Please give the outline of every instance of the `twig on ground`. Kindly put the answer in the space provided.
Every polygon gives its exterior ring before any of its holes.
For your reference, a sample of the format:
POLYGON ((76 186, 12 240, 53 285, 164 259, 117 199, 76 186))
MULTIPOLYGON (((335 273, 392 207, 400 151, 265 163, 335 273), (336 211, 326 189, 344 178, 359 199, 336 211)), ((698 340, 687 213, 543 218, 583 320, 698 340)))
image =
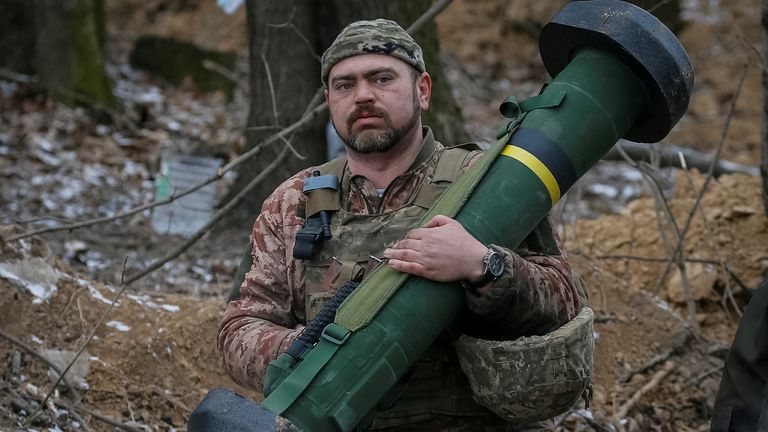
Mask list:
POLYGON ((706 378, 714 374, 723 370, 723 364, 706 370, 698 375, 692 379, 687 383, 686 387, 690 386, 694 384, 698 385, 706 378))
POLYGON ((628 412, 633 408, 644 394, 653 389, 674 369, 675 365, 673 362, 666 362, 663 368, 654 375, 651 380, 634 393, 618 410, 615 415, 614 420, 618 422, 627 417, 628 412))
POLYGON ((129 432, 145 432, 144 429, 121 422, 115 419, 80 405, 76 405, 62 400, 58 400, 53 402, 64 407, 72 411, 79 411, 92 417, 104 423, 129 432))
POLYGON ((193 411, 190 408, 182 402, 168 395, 162 390, 156 386, 152 386, 152 392, 161 397, 173 405, 189 414, 193 411))
MULTIPOLYGON (((57 380, 48 392, 40 406, 44 406, 53 393, 64 376, 74 364, 93 338, 97 330, 101 325, 105 318, 114 307, 120 297, 127 287, 127 284, 121 282, 121 286, 114 298, 96 322, 90 333, 64 370, 59 376, 57 380)), ((124 261, 121 279, 124 279, 127 260, 127 256, 124 261)), ((34 413, 28 417, 33 418, 35 413, 34 413)))
POLYGON ((646 372, 661 363, 666 361, 672 356, 677 354, 681 351, 682 347, 689 342, 691 333, 685 332, 685 337, 679 338, 673 346, 667 350, 653 357, 643 364, 627 372, 623 377, 619 379, 619 382, 623 384, 628 383, 634 375, 646 372))

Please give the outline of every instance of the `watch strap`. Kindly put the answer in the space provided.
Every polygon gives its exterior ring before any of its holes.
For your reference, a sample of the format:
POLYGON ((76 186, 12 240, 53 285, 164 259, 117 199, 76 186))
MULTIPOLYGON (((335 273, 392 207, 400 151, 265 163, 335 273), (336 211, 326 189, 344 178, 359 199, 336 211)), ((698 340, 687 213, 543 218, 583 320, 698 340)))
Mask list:
POLYGON ((483 259, 484 269, 483 273, 478 281, 474 281, 463 280, 460 282, 463 288, 468 289, 474 289, 479 288, 486 285, 491 282, 497 279, 497 276, 493 275, 489 267, 491 255, 495 253, 503 253, 493 246, 487 245, 487 251, 483 259))

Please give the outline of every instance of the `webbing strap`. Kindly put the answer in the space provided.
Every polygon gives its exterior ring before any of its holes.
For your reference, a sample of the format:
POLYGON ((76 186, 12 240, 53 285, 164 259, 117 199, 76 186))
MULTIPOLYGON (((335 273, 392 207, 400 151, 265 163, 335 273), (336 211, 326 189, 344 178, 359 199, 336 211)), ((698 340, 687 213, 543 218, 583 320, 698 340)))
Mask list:
POLYGON ((309 353, 298 365, 262 403, 262 406, 279 415, 289 408, 310 384, 319 372, 333 356, 338 349, 347 339, 350 332, 332 322, 324 329, 321 339, 309 353))
MULTIPOLYGON (((395 270, 388 266, 378 266, 361 284, 341 305, 336 315, 335 322, 345 328, 353 332, 365 327, 396 292, 409 275, 395 270)), ((422 227, 435 216, 439 214, 454 217, 500 153, 507 143, 509 138, 509 133, 496 142, 493 146, 484 153, 482 157, 441 196, 419 222, 418 226, 422 227)))

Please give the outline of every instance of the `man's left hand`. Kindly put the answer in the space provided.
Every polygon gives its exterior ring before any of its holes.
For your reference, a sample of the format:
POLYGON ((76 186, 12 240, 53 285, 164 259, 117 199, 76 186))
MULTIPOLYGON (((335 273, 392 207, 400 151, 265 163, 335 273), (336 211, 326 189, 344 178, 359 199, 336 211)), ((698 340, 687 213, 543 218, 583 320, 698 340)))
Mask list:
POLYGON ((484 268, 483 259, 488 249, 485 245, 473 237, 458 221, 443 215, 438 215, 433 218, 422 228, 413 229, 407 233, 404 239, 397 242, 391 247, 386 249, 383 254, 392 268, 400 271, 440 282, 451 282, 461 280, 475 281, 481 278, 484 268))

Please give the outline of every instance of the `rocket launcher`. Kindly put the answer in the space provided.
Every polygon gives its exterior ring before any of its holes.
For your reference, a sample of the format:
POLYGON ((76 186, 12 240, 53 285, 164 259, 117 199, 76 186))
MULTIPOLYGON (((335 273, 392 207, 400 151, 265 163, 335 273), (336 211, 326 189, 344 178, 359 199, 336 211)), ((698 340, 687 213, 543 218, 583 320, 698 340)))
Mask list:
MULTIPOLYGON (((422 222, 439 213, 454 217, 479 241, 514 248, 532 231, 564 193, 621 138, 648 143, 662 140, 686 111, 695 77, 688 56, 675 36, 653 16, 634 5, 618 0, 596 0, 570 2, 541 31, 539 42, 541 58, 552 79, 537 96, 518 104, 510 99, 502 105, 502 111, 513 119, 494 146, 437 201, 422 222)), ((371 420, 380 399, 393 387, 459 312, 465 302, 463 289, 456 283, 440 283, 401 273, 381 265, 342 303, 333 322, 324 328, 318 343, 299 360, 283 353, 270 367, 267 376, 267 398, 259 405, 218 389, 211 392, 192 415, 188 431, 351 431, 371 420)))

